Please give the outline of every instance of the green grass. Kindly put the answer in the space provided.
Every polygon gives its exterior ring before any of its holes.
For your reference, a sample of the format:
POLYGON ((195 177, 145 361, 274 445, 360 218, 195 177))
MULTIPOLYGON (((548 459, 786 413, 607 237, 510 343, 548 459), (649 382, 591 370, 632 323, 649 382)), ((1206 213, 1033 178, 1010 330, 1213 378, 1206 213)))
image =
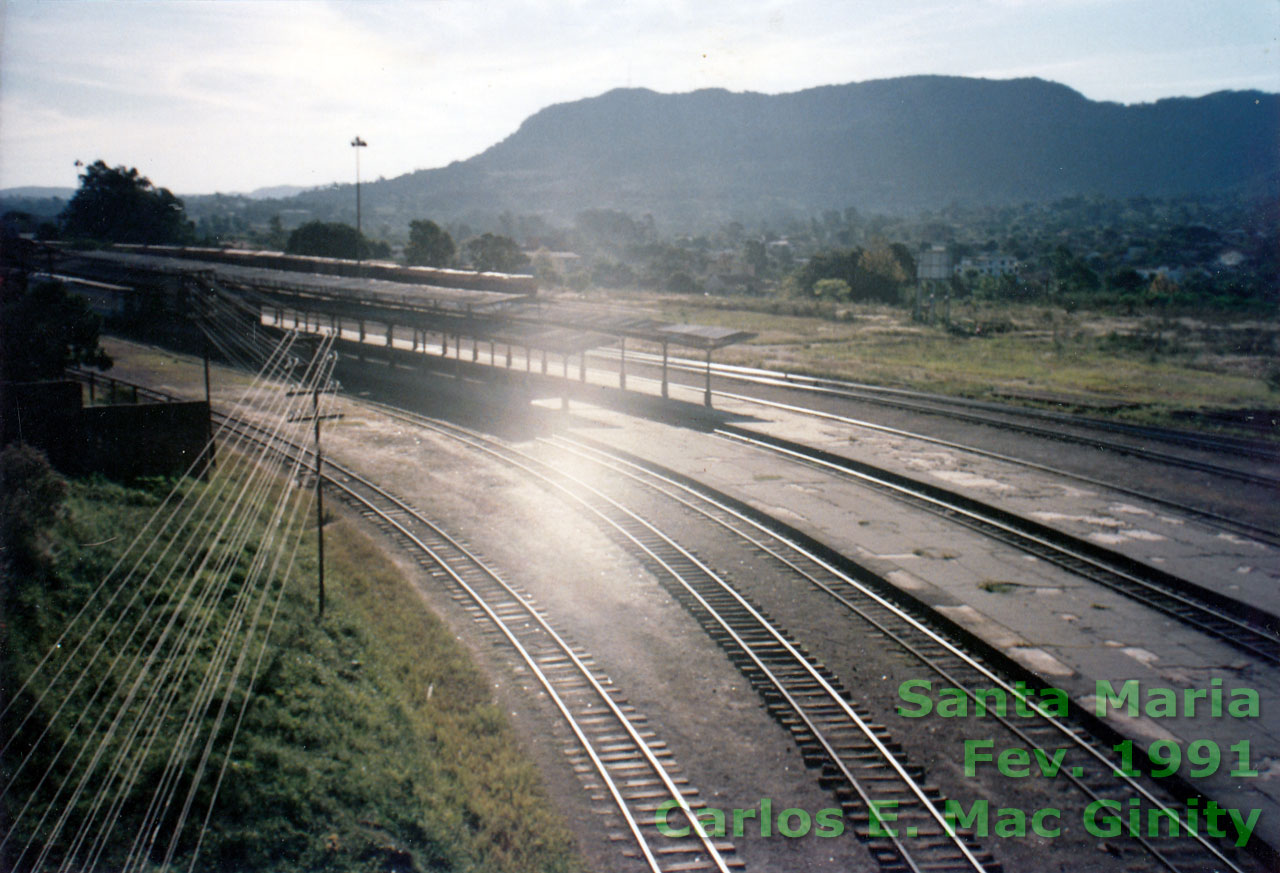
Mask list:
MULTIPOLYGON (((343 519, 326 525, 327 613, 322 623, 315 622, 313 529, 306 536, 297 566, 286 590, 269 650, 222 786, 197 870, 417 870, 572 871, 583 867, 567 831, 491 695, 488 683, 461 646, 374 543, 343 519)), ((3 687, 11 694, 17 677, 26 675, 158 502, 168 482, 135 489, 94 480, 72 483, 66 509, 45 538, 46 568, 5 582, 3 687)), ((155 751, 142 761, 142 778, 128 799, 101 868, 117 868, 164 758, 155 751)), ((10 817, 34 793, 34 778, 49 762, 44 751, 3 800, 10 817)), ((101 663, 90 669, 85 685, 69 698, 72 706, 83 705, 91 689, 116 681, 101 663)), ((57 703, 49 699, 39 710, 38 723, 25 728, 14 748, 27 748, 57 703)), ((57 740, 69 737, 73 753, 88 740, 59 719, 52 724, 57 740)), ((211 607, 213 626, 220 626, 233 597, 229 594, 211 607)), ((194 808, 203 813, 212 780, 206 777, 194 808)), ((164 724, 155 749, 162 749, 176 725, 164 724)), ((14 712, 26 712, 32 704, 30 693, 17 700, 14 712)), ((6 782, 18 759, 13 753, 3 761, 6 782)), ((191 832, 181 840, 180 859, 192 850, 191 832)), ((0 731, 7 737, 18 727, 11 715, 0 731)), ((19 822, 24 845, 34 817, 19 822)), ((35 792, 37 818, 48 798, 35 792)), ((239 559, 247 567, 252 541, 239 559)))
POLYGON ((1280 398, 1280 322, 1253 318, 1128 316, 1105 312, 1071 311, 1031 305, 953 304, 951 327, 913 323, 907 310, 881 305, 839 305, 756 298, 694 298, 630 295, 630 302, 646 304, 664 319, 718 325, 757 333, 755 340, 716 352, 717 361, 979 398, 997 398, 1039 405, 1073 401, 1085 413, 1184 426, 1188 423, 1171 415, 1174 410, 1277 408, 1280 398))

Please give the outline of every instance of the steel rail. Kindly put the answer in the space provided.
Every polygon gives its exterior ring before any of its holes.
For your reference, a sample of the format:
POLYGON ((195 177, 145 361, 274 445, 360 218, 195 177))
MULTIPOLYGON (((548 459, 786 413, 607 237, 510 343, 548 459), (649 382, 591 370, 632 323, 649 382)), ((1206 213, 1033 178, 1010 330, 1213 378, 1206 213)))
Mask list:
MULTIPOLYGON (((544 672, 538 658, 520 637, 528 638, 530 632, 513 630, 514 620, 501 617, 496 609, 454 566, 459 557, 521 608, 521 622, 533 624, 576 669, 576 676, 586 681, 605 710, 609 712, 648 766, 651 772, 686 816, 709 866, 724 873, 740 864, 727 856, 733 853, 732 845, 716 843, 706 832, 692 806, 654 750, 608 692, 601 680, 531 603, 530 599, 515 589, 473 553, 408 504, 353 471, 326 458, 325 481, 337 488, 350 500, 375 517, 427 557, 461 589, 505 637, 560 711, 614 800, 651 872, 665 873, 657 855, 674 855, 670 837, 662 850, 655 851, 641 825, 631 807, 638 798, 628 798, 557 687, 557 683, 544 672), (376 502, 381 501, 409 518, 440 541, 434 548, 376 502), (457 553, 452 561, 442 554, 441 544, 457 553)), ((262 443, 273 442, 284 446, 268 447, 275 451, 309 454, 307 449, 277 437, 262 443)), ((684 861, 678 869, 694 869, 694 861, 684 861)), ((239 423, 257 431, 255 425, 239 423)))
POLYGON ((1260 609, 1082 541, 1077 538, 968 499, 857 462, 794 443, 736 429, 719 428, 717 435, 804 463, 846 475, 904 501, 970 527, 1088 578, 1272 664, 1280 663, 1280 633, 1266 625, 1280 623, 1280 619, 1260 609))
MULTIPOLYGON (((772 537, 782 542, 831 574, 843 580, 844 583, 857 589, 861 595, 868 597, 884 608, 891 610, 918 632, 925 634, 932 644, 943 648, 957 657, 963 658, 969 668, 981 672, 991 684, 1002 687, 1011 694, 1018 694, 1017 690, 1011 687, 1008 682, 996 674, 991 672, 977 661, 964 654, 960 649, 878 594, 850 577, 818 556, 805 552, 794 543, 750 518, 703 495, 698 495, 700 499, 714 504, 719 510, 733 514, 740 519, 772 537)), ((391 414, 414 423, 429 427, 459 439, 456 434, 449 433, 450 429, 456 429, 474 439, 488 440, 483 437, 452 425, 448 425, 362 398, 360 402, 379 408, 391 414)), ((1075 729, 1054 720, 1054 728, 1065 736, 1071 738, 1072 742, 1092 756, 1110 771, 1114 766, 1096 746, 1080 737, 1075 729)), ((856 606, 850 604, 836 592, 817 580, 813 579, 811 575, 796 567, 783 556, 777 554, 767 546, 739 532, 738 533, 764 552, 768 553, 807 577, 834 597, 843 602, 852 610, 858 611, 856 606)), ((1152 803, 1168 810, 1167 805, 1136 782, 1132 788, 1152 803)), ((1213 845, 1206 847, 1217 856, 1216 863, 1222 863, 1232 870, 1241 870, 1232 861, 1221 855, 1213 845)), ((650 470, 645 470, 648 474, 664 480, 668 484, 696 494, 693 490, 682 484, 657 474, 650 470)), ((1158 858, 1171 870, 1182 869, 1163 857, 1158 849, 1151 849, 1153 856, 1158 858)), ((881 627, 878 628, 892 638, 896 638, 892 630, 881 627)), ((1028 702, 1041 716, 1045 715, 1033 701, 1028 702)), ((500 457, 501 455, 478 444, 476 447, 500 457)), ((909 644, 900 640, 908 649, 912 650, 909 644)), ((958 688, 963 686, 950 679, 958 688)), ((600 451, 593 447, 586 447, 593 451, 600 451)), ((509 463, 516 463, 507 458, 503 458, 509 463)), ((507 451, 514 451, 508 447, 502 446, 507 451)), ((637 465, 631 464, 639 469, 645 469, 637 465)), ((867 618, 875 625, 875 620, 867 618)), ((1204 841, 1197 833, 1197 838, 1204 841)), ((934 666, 935 671, 941 669, 934 666)), ((637 545, 644 546, 637 541, 637 545)), ((1170 814, 1177 814, 1170 810, 1170 814)), ((639 519, 642 524, 646 523, 639 519)))
POLYGON ((914 432, 810 408, 716 390, 717 395, 727 398, 785 410, 899 437, 916 440, 1052 474, 1139 499, 1188 515, 1192 515, 1220 528, 1229 529, 1274 545, 1280 545, 1280 534, 1276 531, 1209 511, 1080 474, 1012 456, 914 432))
MULTIPOLYGON (((713 395, 727 399, 782 410, 942 447, 1023 467, 1076 481, 1121 495, 1142 500, 1197 519, 1228 532, 1246 536, 1271 545, 1280 546, 1280 532, 1210 510, 1161 497, 1142 491, 1026 459, 916 432, 809 407, 713 388, 713 395)), ((1265 477, 1260 482, 1255 474, 1230 468, 1220 468, 1229 472, 1224 474, 1238 479, 1244 477, 1248 482, 1265 486, 1280 485, 1280 479, 1265 477)), ((632 381, 658 382, 653 377, 631 374, 632 381)), ((734 365, 712 365, 728 367, 732 369, 734 365)), ((692 385, 681 386, 693 390, 692 385)))
POLYGON ((898 807, 899 823, 914 815, 921 826, 906 834, 935 842, 915 852, 936 855, 922 862, 899 840, 899 831, 872 829, 866 839, 886 869, 991 871, 998 867, 990 856, 980 859, 965 837, 956 831, 938 808, 938 802, 880 736, 880 732, 855 711, 842 691, 780 630, 718 574, 645 519, 575 477, 551 467, 549 473, 534 468, 547 466, 522 452, 462 428, 407 413, 375 402, 370 405, 448 436, 534 476, 588 509, 667 574, 733 645, 725 647, 740 652, 750 661, 753 669, 738 668, 746 673, 757 672, 821 748, 825 758, 873 819, 878 815, 874 803, 888 799, 889 787, 868 785, 854 773, 840 742, 828 736, 840 727, 855 727, 860 738, 898 778, 913 806, 898 807), (825 727, 809 709, 825 706, 836 709, 840 722, 828 717, 825 727), (800 702, 801 695, 810 696, 816 688, 822 697, 811 703, 800 702), (690 578, 693 569, 705 579, 701 586, 690 578), (785 664, 771 664, 778 652, 785 654, 785 664), (712 601, 717 597, 728 597, 729 603, 720 606, 712 601), (596 500, 624 518, 614 518, 596 500), (669 554, 661 554, 654 541, 665 547, 669 554), (799 679, 786 674, 798 670, 799 679), (572 483, 568 487, 556 477, 572 483), (585 491, 589 499, 573 489, 585 491), (701 590, 709 583, 712 591, 701 590))
MULTIPOLYGON (((664 496, 731 533, 807 581, 904 648, 935 673, 976 703, 975 688, 997 687, 1029 707, 1042 722, 1021 728, 997 713, 996 720, 1028 746, 1044 750, 1048 746, 1027 733, 1027 728, 1049 727, 1052 739, 1068 741, 1098 768, 1086 776, 1076 777, 1065 760, 1059 772, 1093 801, 1101 798, 1102 790, 1117 778, 1129 792, 1139 794, 1160 811, 1177 817, 1181 827, 1186 828, 1185 816, 1136 779, 1125 774, 1086 730, 1047 712, 999 673, 947 637, 871 587, 804 546, 787 524, 771 519, 766 522, 730 505, 734 500, 703 484, 686 481, 664 468, 590 441, 558 436, 545 442, 599 465, 664 496), (739 523, 755 530, 756 534, 740 529, 739 523), (861 601, 851 601, 844 591, 861 601), (939 650, 931 655, 925 648, 939 650)), ((1169 856, 1183 847, 1178 844, 1161 848, 1140 833, 1133 838, 1171 871, 1203 869, 1204 857, 1192 858, 1195 867, 1181 867, 1169 856)), ((1235 872, 1242 869, 1199 833, 1195 838, 1214 861, 1235 872)), ((893 584, 861 566, 860 571, 886 590, 893 584)), ((917 608, 927 611, 937 623, 937 616, 922 603, 917 608)))
MULTIPOLYGON (((1162 441, 1176 446, 1273 462, 1280 461, 1280 445, 1244 438, 1203 434, 1175 429, 1109 421, 1030 407, 1017 407, 991 402, 823 377, 817 377, 738 365, 712 363, 712 373, 720 378, 862 401, 1014 429, 1023 429, 1053 438, 1063 438, 1060 433, 1013 421, 976 416, 950 407, 960 407, 998 415, 1040 419, 1069 426, 1162 441)), ((706 363, 684 358, 669 358, 668 368, 701 375, 706 372, 706 363)), ((631 353, 637 360, 653 365, 661 363, 661 356, 638 351, 631 353)), ((1092 438, 1080 437, 1083 441, 1101 448, 1114 448, 1111 444, 1092 438)), ((1128 452, 1142 452, 1136 447, 1115 444, 1116 449, 1128 452)))

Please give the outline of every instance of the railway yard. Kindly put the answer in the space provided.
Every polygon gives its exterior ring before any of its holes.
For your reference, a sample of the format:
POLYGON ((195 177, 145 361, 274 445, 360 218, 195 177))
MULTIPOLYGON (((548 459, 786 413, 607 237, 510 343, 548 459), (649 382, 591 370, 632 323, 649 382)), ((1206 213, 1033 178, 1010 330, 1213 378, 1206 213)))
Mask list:
MULTIPOLYGON (((1280 743, 1270 711, 1277 692, 1275 485, 1280 466, 1273 448, 1240 440, 1182 445, 1165 433, 1108 433, 1074 422, 1065 441, 1045 435, 1068 424, 1004 413, 1033 430, 992 426, 971 406, 932 412, 942 401, 899 396, 864 398, 837 385, 789 386, 777 375, 717 370, 715 409, 702 408, 702 368, 684 385, 676 363, 669 404, 656 405, 656 371, 633 358, 628 393, 619 392, 616 355, 595 357, 562 412, 561 389, 537 374, 505 384, 455 346, 453 368, 434 373, 344 359, 335 419, 323 431, 330 490, 380 534, 427 598, 484 664, 596 869, 1176 869, 1268 869, 1279 836, 1276 782, 1280 743), (1166 809, 1183 820, 1210 802, 1239 813, 1248 840, 1224 814, 1216 833, 1128 835, 1082 825, 1089 804, 1112 802, 1115 809, 1166 809), (796 815, 763 836, 753 817, 733 836, 733 809, 765 816, 772 810, 841 810, 848 831, 839 840, 799 833, 796 815), (1140 683, 1142 708, 1154 689, 1174 691, 1175 709, 1096 717, 1099 681, 1119 690, 1128 679, 1140 683), (1122 741, 1187 754, 1177 777, 1154 779, 1140 750, 1134 778, 1115 773, 1122 741), (669 836, 653 826, 664 801, 673 827, 685 824, 677 808, 723 810, 727 834, 669 836), (1242 688, 1257 693, 1258 715, 1209 715, 1208 698, 1242 688), (1191 746, 1220 750, 1222 764, 1207 775, 1190 776, 1191 746), (989 689, 1003 689, 1009 702, 1003 718, 973 714, 989 689), (945 800, 973 818, 951 839, 945 800), (1187 689, 1206 691, 1194 716, 1182 704, 1187 689), (943 688, 961 688, 964 704, 944 703, 943 688), (1046 689, 1060 689, 1072 703, 1059 709, 1046 689), (1015 706, 1017 688, 1044 710, 1015 706), (1032 826, 1036 810, 1062 811, 1032 826), (999 754, 1028 749, 1027 762, 999 754)), ((199 360, 113 340, 114 376, 172 396, 200 396, 199 360)), ((248 376, 216 367, 213 380, 215 410, 243 392, 248 376)), ((244 426, 267 426, 268 386, 243 407, 244 426)))
MULTIPOLYGON (((259 272, 166 260, 147 267, 194 302, 218 357, 207 375, 200 358, 123 337, 104 338, 112 382, 144 400, 203 399, 207 381, 220 443, 313 467, 313 418, 282 425, 280 400, 290 392, 288 354, 326 356, 339 383, 323 396, 324 491, 341 512, 374 534, 487 673, 591 868, 604 871, 757 870, 1262 871, 1280 864, 1280 597, 1280 445, 1260 439, 1182 432, 713 363, 713 352, 747 335, 533 301, 514 285, 488 303, 476 289, 450 289, 409 307, 404 284, 266 282, 259 272)), ((115 294, 147 255, 86 256, 81 281, 115 294)))

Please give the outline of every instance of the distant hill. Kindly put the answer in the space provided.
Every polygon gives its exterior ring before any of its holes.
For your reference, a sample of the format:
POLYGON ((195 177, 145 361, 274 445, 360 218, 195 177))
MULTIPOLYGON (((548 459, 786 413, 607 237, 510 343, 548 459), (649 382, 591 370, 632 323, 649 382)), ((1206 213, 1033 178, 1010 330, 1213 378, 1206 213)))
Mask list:
POLYGON ((39 199, 56 198, 67 200, 74 194, 75 188, 63 187, 27 186, 0 189, 0 199, 39 199))
POLYGON ((252 200, 265 199, 278 199, 291 197, 310 189, 306 186, 284 185, 277 185, 255 189, 242 195, 252 200))
MULTIPOLYGON (((547 108, 528 118, 512 135, 468 160, 362 185, 365 229, 377 236, 405 235, 410 220, 424 218, 492 227, 500 213, 539 214, 566 224, 584 208, 614 208, 639 216, 650 213, 669 229, 706 229, 731 219, 750 221, 809 216, 851 206, 865 212, 908 213, 947 206, 1045 201, 1071 196, 1280 195, 1280 96, 1256 91, 1228 92, 1128 106, 1090 100, 1066 86, 1038 79, 995 80, 934 76, 917 76, 815 88, 781 95, 705 90, 677 95, 629 88, 547 108)), ((259 189, 247 195, 206 195, 185 197, 192 218, 234 216, 260 226, 279 213, 289 228, 311 218, 355 222, 352 185, 305 189, 285 185, 259 189)), ((0 207, 55 215, 71 188, 0 190, 0 207)))
MULTIPOLYGON (((818 88, 781 95, 704 90, 683 94, 661 94, 642 89, 618 89, 593 98, 551 106, 528 118, 513 135, 467 161, 362 185, 366 215, 397 224, 402 216, 468 220, 507 211, 568 219, 584 208, 609 207, 693 227, 724 219, 803 215, 852 206, 864 211, 909 212, 955 202, 1000 204, 1095 194, 1121 197, 1260 192, 1277 189, 1280 164, 1280 96, 1253 91, 1229 92, 1128 106, 1090 100, 1066 86, 1037 79, 999 81, 954 77, 918 76, 818 88)), ((287 201, 318 215, 337 218, 352 210, 350 185, 309 191, 287 201)))
POLYGON ((11 212, 24 213, 41 220, 51 220, 60 214, 73 194, 75 189, 71 188, 31 186, 0 189, 0 215, 11 212))

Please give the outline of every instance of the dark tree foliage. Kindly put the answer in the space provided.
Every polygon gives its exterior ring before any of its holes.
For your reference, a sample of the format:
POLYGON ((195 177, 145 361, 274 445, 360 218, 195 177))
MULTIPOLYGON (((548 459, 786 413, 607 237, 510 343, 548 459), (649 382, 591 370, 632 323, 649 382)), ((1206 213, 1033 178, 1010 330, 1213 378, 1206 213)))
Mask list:
POLYGON ((904 244, 900 242, 894 242, 889 247, 893 255, 901 267, 904 274, 909 278, 914 278, 917 273, 917 265, 914 257, 909 248, 904 244))
POLYGON ((856 301, 898 302, 901 284, 912 276, 901 261, 911 261, 909 252, 900 252, 890 246, 867 251, 857 248, 818 252, 796 272, 800 287, 806 295, 813 296, 818 282, 824 279, 837 279, 845 282, 849 289, 849 300, 856 301))
POLYGON ((69 237, 82 237, 111 242, 157 244, 190 242, 194 235, 192 224, 186 219, 183 201, 165 188, 155 188, 149 179, 140 175, 136 168, 109 167, 99 159, 87 167, 80 177, 80 187, 60 216, 64 234, 69 237))
POLYGON ((436 267, 444 267, 449 265, 456 251, 456 247, 451 235, 432 220, 415 220, 410 223, 409 242, 404 251, 406 263, 413 265, 422 265, 436 267))
POLYGON ((1096 291, 1100 286, 1099 278, 1082 259, 1078 258, 1065 245, 1057 245, 1047 258, 1053 277, 1066 292, 1096 291))
POLYGON ((474 269, 481 271, 514 272, 528 267, 530 262, 528 257, 523 254, 514 240, 509 237, 490 233, 485 233, 466 242, 465 249, 469 260, 474 269))
POLYGON ((766 246, 762 240, 750 239, 744 243, 743 259, 756 276, 764 276, 768 268, 768 256, 766 246))
POLYGON ((105 371, 113 362, 98 344, 102 318, 90 308, 84 297, 68 293, 60 282, 40 282, 28 288, 24 282, 11 279, 0 286, 0 378, 15 382, 57 378, 72 364, 89 364, 105 371))
POLYGON ((287 253, 331 258, 356 259, 358 245, 358 259, 389 257, 390 251, 387 243, 369 240, 353 227, 344 223, 311 221, 295 229, 289 236, 285 249, 287 253))
POLYGON ((862 252, 856 249, 817 252, 796 273, 801 288, 806 294, 813 295, 816 283, 823 279, 841 279, 852 289, 856 276, 859 262, 862 252))
POLYGON ((39 450, 25 444, 17 443, 4 448, 0 453, 0 581, 7 593, 10 576, 14 579, 31 578, 44 561, 46 548, 42 542, 44 533, 57 517, 66 494, 66 484, 53 470, 44 454, 39 450))
POLYGON ((1149 282, 1131 267, 1124 267, 1107 277, 1107 287, 1123 294, 1135 294, 1145 287, 1149 282))

